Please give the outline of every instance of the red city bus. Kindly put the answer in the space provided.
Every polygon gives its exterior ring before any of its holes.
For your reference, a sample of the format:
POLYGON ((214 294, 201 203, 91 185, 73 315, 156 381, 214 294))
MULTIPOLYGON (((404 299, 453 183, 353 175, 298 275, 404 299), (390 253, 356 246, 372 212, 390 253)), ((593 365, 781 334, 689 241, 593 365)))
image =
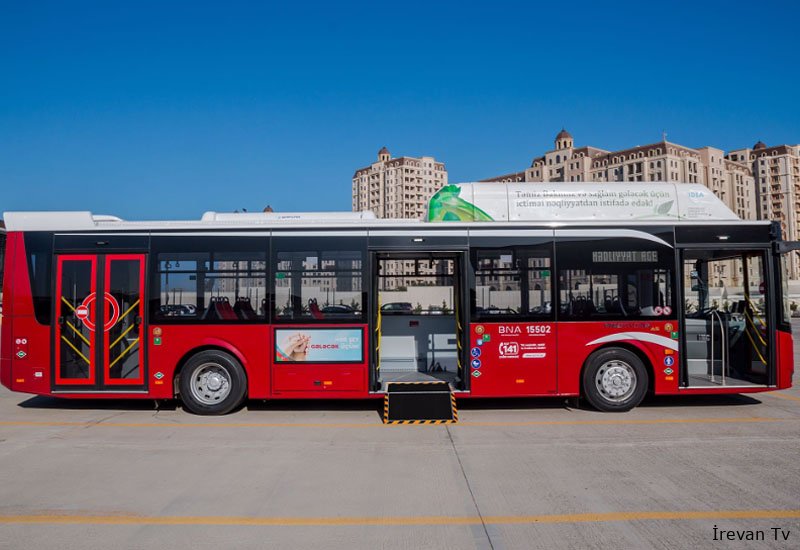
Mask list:
POLYGON ((792 340, 781 261, 796 246, 782 241, 777 223, 724 218, 692 221, 682 214, 665 219, 611 219, 615 212, 594 213, 596 220, 520 221, 513 219, 474 221, 479 216, 498 217, 469 203, 471 220, 431 209, 448 223, 378 219, 362 213, 306 215, 206 213, 201 221, 133 222, 83 212, 7 213, 0 382, 14 391, 68 398, 180 398, 186 409, 199 414, 224 414, 250 399, 333 398, 384 398, 389 383, 440 381, 454 397, 583 396, 600 411, 626 411, 640 403, 645 394, 670 395, 760 392, 790 387, 793 371, 792 340))

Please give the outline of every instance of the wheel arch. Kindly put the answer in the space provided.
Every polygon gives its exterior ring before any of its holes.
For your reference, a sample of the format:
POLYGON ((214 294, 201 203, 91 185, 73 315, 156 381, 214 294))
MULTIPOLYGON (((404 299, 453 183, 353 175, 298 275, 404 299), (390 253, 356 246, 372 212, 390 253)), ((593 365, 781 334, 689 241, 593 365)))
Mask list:
POLYGON ((580 379, 580 392, 583 396, 585 389, 583 385, 584 374, 590 359, 594 354, 606 350, 616 348, 624 349, 633 353, 641 360, 648 374, 648 393, 652 395, 654 393, 655 383, 654 369, 649 355, 641 348, 631 343, 622 341, 615 341, 599 346, 593 349, 586 357, 581 367, 579 381, 580 379))

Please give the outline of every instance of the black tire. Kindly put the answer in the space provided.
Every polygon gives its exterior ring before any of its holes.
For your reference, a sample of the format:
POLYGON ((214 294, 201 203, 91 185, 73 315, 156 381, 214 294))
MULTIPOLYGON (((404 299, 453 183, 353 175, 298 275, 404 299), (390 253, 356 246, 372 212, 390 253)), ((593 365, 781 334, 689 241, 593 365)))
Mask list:
POLYGON ((582 384, 584 395, 591 405, 600 411, 611 412, 621 412, 628 411, 640 404, 646 394, 649 383, 648 372, 640 358, 634 353, 626 349, 613 347, 600 350, 592 354, 587 360, 582 379, 582 384))
POLYGON ((239 362, 232 356, 226 352, 215 350, 207 350, 198 353, 189 358, 181 371, 179 379, 179 389, 180 397, 185 409, 195 414, 202 415, 221 415, 229 413, 241 404, 245 400, 247 385, 247 380, 244 370, 239 362))

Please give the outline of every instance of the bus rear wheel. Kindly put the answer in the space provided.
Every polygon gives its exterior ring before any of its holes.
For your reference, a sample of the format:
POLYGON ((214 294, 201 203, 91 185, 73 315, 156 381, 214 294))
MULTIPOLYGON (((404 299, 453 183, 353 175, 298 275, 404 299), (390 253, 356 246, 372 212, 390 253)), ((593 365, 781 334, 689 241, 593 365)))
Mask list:
POLYGON ((639 357, 631 351, 621 348, 607 348, 593 353, 588 359, 583 375, 582 383, 585 396, 592 406, 601 411, 612 412, 622 412, 630 410, 642 402, 648 387, 648 375, 647 370, 639 357))
POLYGON ((193 355, 184 366, 180 374, 179 383, 180 397, 185 409, 195 414, 204 415, 220 415, 229 413, 243 402, 246 394, 246 376, 242 367, 236 359, 226 352, 215 350, 206 350, 193 355))

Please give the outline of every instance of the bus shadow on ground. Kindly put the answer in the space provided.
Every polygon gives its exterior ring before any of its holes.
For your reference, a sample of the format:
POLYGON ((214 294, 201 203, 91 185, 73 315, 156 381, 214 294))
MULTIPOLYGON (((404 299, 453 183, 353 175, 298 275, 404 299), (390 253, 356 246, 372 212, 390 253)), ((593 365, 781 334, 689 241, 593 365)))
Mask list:
POLYGON ((755 398, 750 395, 740 394, 723 394, 711 395, 708 394, 704 395, 674 395, 648 396, 640 405, 640 407, 647 408, 663 408, 672 407, 676 408, 687 407, 748 406, 763 404, 761 400, 755 398))
POLYGON ((248 400, 241 409, 254 412, 259 411, 276 411, 287 412, 296 411, 300 412, 307 411, 333 412, 344 411, 382 411, 383 405, 383 400, 375 399, 337 399, 333 400, 323 399, 281 399, 277 400, 248 400))
POLYGON ((46 396, 35 396, 18 403, 20 408, 55 410, 91 410, 138 411, 147 410, 154 411, 158 408, 160 410, 173 410, 177 408, 177 402, 160 402, 157 408, 153 399, 86 399, 62 398, 46 396))
POLYGON ((543 397, 541 398, 479 398, 458 400, 457 405, 459 410, 530 410, 541 409, 546 410, 575 408, 575 398, 567 399, 560 397, 543 397))
MULTIPOLYGON (((99 399, 67 399, 45 396, 35 396, 18 403, 19 407, 27 409, 56 410, 155 411, 174 411, 182 408, 178 400, 155 401, 150 399, 103 400, 99 399)), ((293 412, 330 412, 361 411, 374 412, 383 417, 383 399, 344 399, 340 400, 283 399, 279 400, 249 400, 231 413, 268 411, 293 412)), ((458 409, 474 411, 487 410, 576 410, 595 411, 585 399, 550 397, 536 398, 479 398, 458 400, 458 409)), ((719 395, 665 396, 648 396, 639 407, 644 408, 669 408, 735 406, 759 405, 762 401, 741 393, 719 395)))

